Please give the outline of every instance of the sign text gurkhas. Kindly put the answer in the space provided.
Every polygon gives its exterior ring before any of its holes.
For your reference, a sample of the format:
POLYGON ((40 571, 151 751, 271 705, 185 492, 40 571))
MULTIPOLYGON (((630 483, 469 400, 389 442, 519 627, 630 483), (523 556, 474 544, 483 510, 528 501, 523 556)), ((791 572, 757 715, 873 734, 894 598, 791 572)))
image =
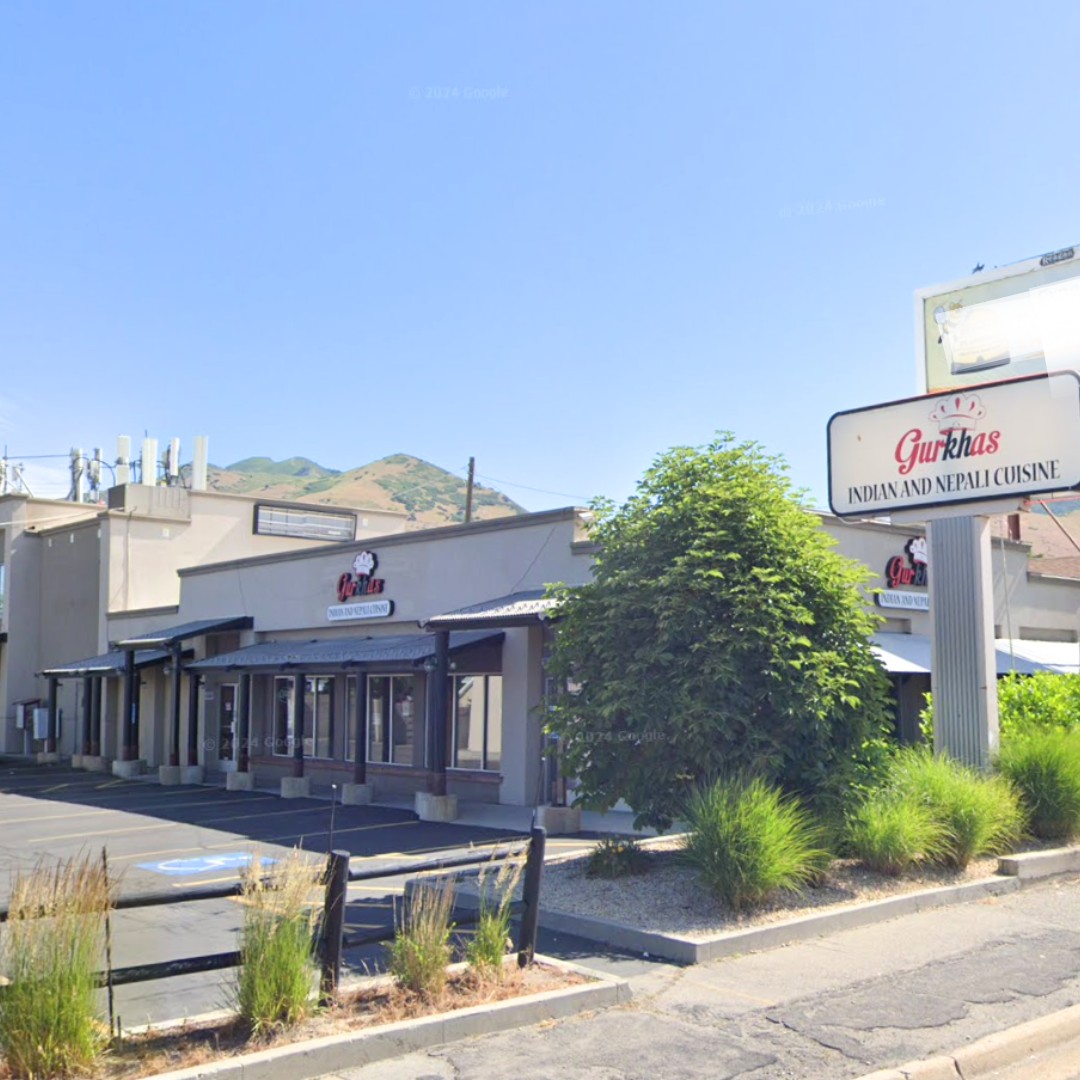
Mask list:
POLYGON ((828 425, 830 507, 839 516, 865 516, 896 510, 1022 497, 1080 486, 1080 377, 1071 371, 983 385, 973 389, 925 396, 836 414, 828 425))

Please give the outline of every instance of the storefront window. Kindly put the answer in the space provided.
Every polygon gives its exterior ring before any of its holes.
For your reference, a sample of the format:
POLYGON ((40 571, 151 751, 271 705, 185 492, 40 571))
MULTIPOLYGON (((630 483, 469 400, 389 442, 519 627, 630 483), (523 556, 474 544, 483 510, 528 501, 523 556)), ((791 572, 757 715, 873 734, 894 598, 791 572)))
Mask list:
POLYGON ((452 710, 453 738, 453 768, 498 770, 501 764, 502 678, 498 675, 455 675, 453 679, 452 710))
POLYGON ((410 765, 414 764, 415 700, 415 676, 396 675, 392 676, 368 676, 368 761, 410 765))
POLYGON ((368 735, 369 739, 368 762, 388 762, 386 733, 389 721, 389 711, 388 707, 390 678, 386 675, 368 678, 369 701, 368 706, 368 735))
POLYGON ((295 727, 294 722, 294 679, 289 676, 274 677, 273 684, 274 693, 273 702, 273 740, 272 753, 276 755, 291 755, 295 727))
POLYGON ((333 689, 334 681, 332 677, 307 676, 304 681, 304 712, 303 721, 304 743, 304 753, 306 757, 321 758, 330 758, 334 755, 332 749, 333 727, 333 689))

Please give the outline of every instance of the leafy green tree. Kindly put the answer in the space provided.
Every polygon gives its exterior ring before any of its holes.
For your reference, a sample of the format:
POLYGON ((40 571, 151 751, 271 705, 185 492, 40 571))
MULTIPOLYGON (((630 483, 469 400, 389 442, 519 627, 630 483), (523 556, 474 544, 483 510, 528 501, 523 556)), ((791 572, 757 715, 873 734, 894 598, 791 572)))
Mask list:
POLYGON ((675 448, 659 456, 623 507, 598 500, 590 533, 599 550, 591 583, 556 589, 564 601, 550 665, 557 682, 565 687, 553 704, 551 727, 562 740, 564 768, 580 780, 579 797, 586 806, 605 810, 624 797, 638 814, 638 823, 666 829, 679 814, 691 789, 722 773, 749 769, 795 793, 817 797, 857 780, 859 763, 883 738, 888 726, 887 681, 869 646, 876 619, 866 608, 862 591, 870 571, 833 551, 833 542, 791 490, 783 463, 752 444, 735 444, 729 434, 702 448, 675 448))

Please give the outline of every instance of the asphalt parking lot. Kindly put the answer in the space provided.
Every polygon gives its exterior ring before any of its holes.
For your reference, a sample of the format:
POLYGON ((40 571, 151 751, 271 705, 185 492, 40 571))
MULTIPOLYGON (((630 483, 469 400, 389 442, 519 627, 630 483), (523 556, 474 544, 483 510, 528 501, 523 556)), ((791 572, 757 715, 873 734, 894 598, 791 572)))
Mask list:
MULTIPOLYGON (((335 807, 323 799, 285 800, 266 792, 227 792, 221 787, 162 787, 147 781, 129 781, 63 767, 1 763, 0 768, 0 904, 6 905, 12 874, 37 862, 107 852, 110 869, 120 874, 120 891, 124 896, 237 880, 240 869, 255 852, 271 860, 298 846, 318 857, 332 846, 374 866, 424 861, 437 853, 496 843, 506 835, 496 830, 461 825, 420 822, 410 811, 384 807, 335 807)), ((113 964, 118 967, 236 949, 242 909, 235 899, 209 900, 118 912, 113 916, 113 964)), ((117 1009, 125 1026, 189 1016, 226 1005, 228 972, 188 976, 117 988, 117 1009)), ((404 877, 350 885, 347 934, 393 926, 393 902, 402 890, 404 877)), ((378 968, 382 951, 377 946, 348 955, 351 967, 378 968)))

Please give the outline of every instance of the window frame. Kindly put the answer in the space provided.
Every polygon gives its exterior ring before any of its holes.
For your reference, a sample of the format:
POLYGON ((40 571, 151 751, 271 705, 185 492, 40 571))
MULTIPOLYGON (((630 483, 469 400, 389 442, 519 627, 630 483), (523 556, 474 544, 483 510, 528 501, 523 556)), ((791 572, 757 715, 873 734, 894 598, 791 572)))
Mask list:
POLYGON ((306 674, 300 676, 304 681, 302 732, 304 758, 317 761, 334 760, 334 740, 335 730, 334 717, 336 676, 332 674, 306 674), (318 753, 320 737, 319 729, 320 709, 320 701, 326 698, 326 732, 325 736, 327 753, 318 753), (324 690, 320 688, 319 683, 326 683, 324 690))
POLYGON ((456 672, 450 676, 449 710, 450 714, 449 762, 447 768, 476 773, 501 773, 502 753, 502 740, 501 736, 503 692, 501 672, 456 672), (483 680, 483 703, 481 765, 471 765, 459 765, 458 728, 458 710, 459 704, 458 679, 483 680), (491 700, 491 679, 499 679, 499 713, 497 719, 499 730, 498 766, 490 765, 491 724, 492 719, 491 700))
POLYGON ((274 674, 272 678, 272 698, 271 721, 272 725, 271 756, 280 757, 292 757, 294 751, 296 730, 295 713, 295 675, 274 674), (278 724, 279 716, 279 704, 283 700, 286 705, 284 740, 279 738, 278 724), (286 698, 280 698, 279 685, 288 683, 288 693, 286 698))
POLYGON ((416 768, 416 738, 418 727, 416 709, 418 697, 418 680, 415 672, 382 672, 367 674, 365 699, 367 744, 364 749, 366 764, 416 768), (395 722, 395 681, 408 680, 411 684, 412 714, 411 718, 412 732, 412 761, 394 761, 395 742, 394 737, 397 726, 395 722), (384 679, 386 688, 382 737, 382 756, 377 758, 372 755, 373 737, 375 730, 371 705, 376 684, 384 679))

